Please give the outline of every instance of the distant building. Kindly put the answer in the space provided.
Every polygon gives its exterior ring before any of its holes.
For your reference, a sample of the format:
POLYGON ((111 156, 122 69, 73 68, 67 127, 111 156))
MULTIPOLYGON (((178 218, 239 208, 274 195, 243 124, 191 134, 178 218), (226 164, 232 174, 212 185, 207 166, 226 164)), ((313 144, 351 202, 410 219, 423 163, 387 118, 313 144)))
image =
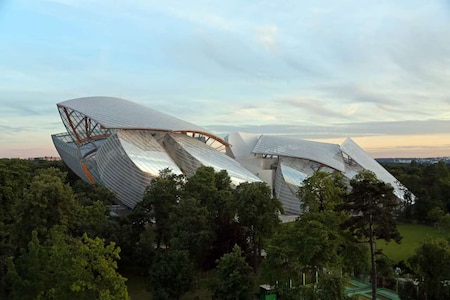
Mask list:
POLYGON ((364 168, 374 172, 380 180, 391 184, 397 197, 404 200, 405 188, 388 172, 349 138, 342 145, 314 142, 297 138, 269 135, 259 135, 240 133, 233 133, 223 139, 201 127, 157 111, 123 99, 108 97, 87 97, 70 100, 57 104, 58 110, 68 132, 52 135, 53 142, 61 158, 76 174, 86 182, 102 184, 115 193, 123 205, 132 208, 142 199, 145 190, 152 179, 158 176, 160 171, 167 168, 176 174, 193 175, 199 166, 211 166, 217 171, 225 169, 228 173, 234 186, 244 182, 253 182, 264 181, 272 187, 274 195, 281 200, 287 214, 300 214, 300 203, 296 195, 297 189, 304 179, 319 170, 327 172, 340 171, 348 180, 364 168))

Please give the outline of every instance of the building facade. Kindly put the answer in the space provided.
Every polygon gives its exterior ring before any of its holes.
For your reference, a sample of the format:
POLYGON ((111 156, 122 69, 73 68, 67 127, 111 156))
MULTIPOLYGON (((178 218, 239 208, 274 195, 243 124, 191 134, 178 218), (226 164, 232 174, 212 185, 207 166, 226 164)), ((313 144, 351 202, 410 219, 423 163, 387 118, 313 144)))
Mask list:
POLYGON ((237 133, 230 134, 223 139, 203 128, 147 107, 123 99, 110 97, 84 97, 57 103, 58 110, 67 132, 52 135, 53 143, 64 162, 84 181, 103 185, 115 193, 119 201, 129 208, 133 208, 142 199, 146 188, 154 177, 158 177, 161 170, 168 169, 177 174, 193 175, 199 166, 212 166, 215 171, 226 170, 232 182, 236 186, 243 182, 254 182, 263 181, 271 186, 274 194, 283 203, 285 214, 301 215, 299 200, 296 195, 298 188, 306 178, 316 171, 340 172, 349 180, 362 169, 372 170, 379 179, 393 186, 396 196, 400 199, 405 199, 405 187, 350 139, 346 139, 341 145, 315 142, 291 137, 237 133))

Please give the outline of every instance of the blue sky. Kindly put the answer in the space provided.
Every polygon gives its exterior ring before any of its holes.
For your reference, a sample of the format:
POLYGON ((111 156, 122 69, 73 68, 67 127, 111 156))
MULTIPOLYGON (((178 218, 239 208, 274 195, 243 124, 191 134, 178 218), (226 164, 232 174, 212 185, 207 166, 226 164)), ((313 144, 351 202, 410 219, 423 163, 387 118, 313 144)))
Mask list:
POLYGON ((64 131, 55 103, 74 98, 99 95, 120 97, 146 105, 204 127, 220 135, 235 131, 296 135, 310 139, 340 143, 349 135, 374 157, 401 156, 450 156, 450 3, 444 0, 352 1, 203 1, 11 0, 0 0, 0 157, 19 157, 57 155, 50 138, 50 134, 64 131))

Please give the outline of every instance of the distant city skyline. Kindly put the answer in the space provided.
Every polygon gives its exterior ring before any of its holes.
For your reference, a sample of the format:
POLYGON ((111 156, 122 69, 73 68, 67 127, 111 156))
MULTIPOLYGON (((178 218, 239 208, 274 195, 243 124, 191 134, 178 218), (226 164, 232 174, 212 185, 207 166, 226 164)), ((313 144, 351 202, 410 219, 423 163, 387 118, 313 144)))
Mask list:
POLYGON ((222 135, 236 131, 258 133, 296 135, 302 138, 340 144, 349 136, 374 158, 393 157, 425 157, 450 156, 450 2, 442 0, 359 1, 355 0, 335 1, 317 0, 276 2, 272 1, 245 2, 241 1, 140 1, 114 2, 103 0, 5 0, 0 3, 0 157, 23 157, 58 156, 50 137, 53 132, 63 131, 55 103, 70 99, 89 96, 112 96, 130 100, 204 127, 214 133, 222 135))

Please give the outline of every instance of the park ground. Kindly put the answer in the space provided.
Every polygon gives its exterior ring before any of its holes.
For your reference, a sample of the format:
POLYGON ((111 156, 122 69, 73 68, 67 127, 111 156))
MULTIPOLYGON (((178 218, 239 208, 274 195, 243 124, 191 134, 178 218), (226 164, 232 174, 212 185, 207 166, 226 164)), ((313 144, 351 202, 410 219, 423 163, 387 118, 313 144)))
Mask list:
MULTIPOLYGON (((418 224, 399 224, 398 227, 399 231, 403 238, 399 245, 392 241, 388 243, 382 240, 377 241, 377 248, 382 249, 384 254, 396 263, 402 261, 406 262, 408 258, 414 254, 417 247, 428 237, 445 237, 446 233, 438 228, 426 225, 418 224)), ((147 291, 146 287, 147 285, 146 278, 134 275, 126 276, 128 279, 127 283, 129 294, 132 300, 146 300, 151 299, 151 293, 147 291)), ((213 272, 208 272, 199 278, 198 289, 188 293, 182 297, 183 300, 206 299, 211 299, 211 294, 207 288, 208 283, 214 276, 213 272)))

